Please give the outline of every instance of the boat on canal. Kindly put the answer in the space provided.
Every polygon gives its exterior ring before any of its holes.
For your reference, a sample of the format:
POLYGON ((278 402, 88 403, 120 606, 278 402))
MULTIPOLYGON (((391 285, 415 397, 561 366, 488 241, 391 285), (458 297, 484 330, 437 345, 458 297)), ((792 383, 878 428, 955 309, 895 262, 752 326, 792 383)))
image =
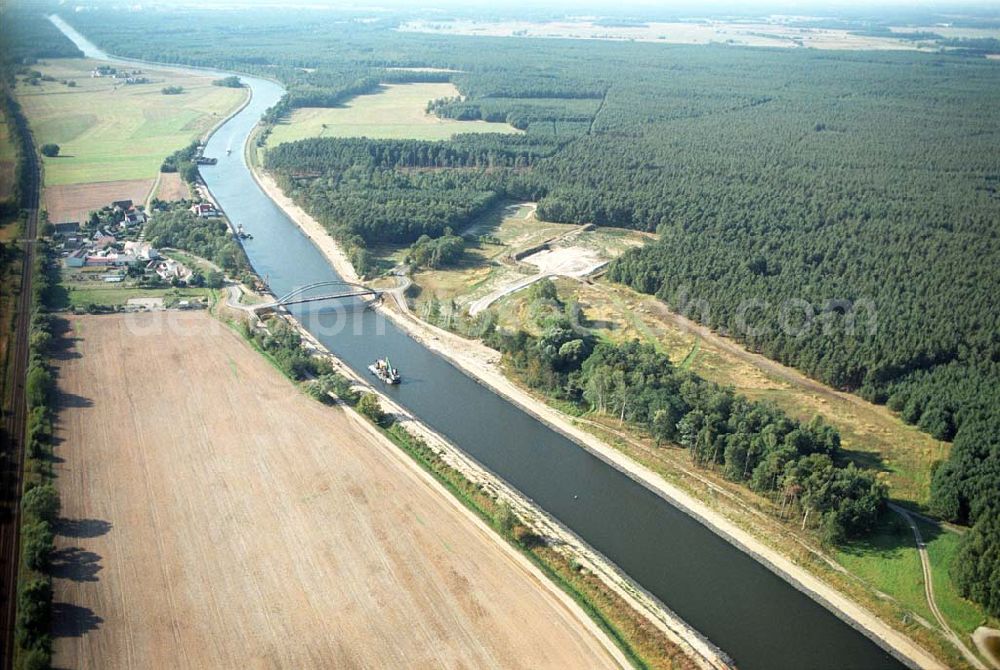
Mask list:
POLYGON ((390 384, 399 384, 402 379, 397 369, 392 366, 388 358, 378 358, 374 363, 368 366, 369 371, 385 383, 390 384))

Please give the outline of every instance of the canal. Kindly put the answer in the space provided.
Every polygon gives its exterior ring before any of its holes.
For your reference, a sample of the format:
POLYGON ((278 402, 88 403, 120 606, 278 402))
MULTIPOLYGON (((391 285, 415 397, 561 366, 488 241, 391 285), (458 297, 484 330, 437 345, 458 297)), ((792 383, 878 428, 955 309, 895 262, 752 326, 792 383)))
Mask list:
MULTIPOLYGON (((658 495, 484 387, 408 336, 377 312, 337 307, 301 306, 292 313, 321 342, 362 375, 374 358, 387 355, 403 374, 404 383, 386 390, 402 405, 565 525, 732 657, 743 670, 831 670, 901 668, 902 664, 879 646, 773 572, 658 495)), ((326 258, 256 183, 246 163, 242 148, 264 111, 278 101, 285 90, 274 82, 242 76, 254 93, 249 105, 213 133, 204 154, 218 159, 218 164, 200 168, 206 183, 234 224, 241 224, 254 237, 244 245, 254 267, 278 296, 303 285, 338 278, 326 258)), ((58 19, 56 23, 91 57, 109 58, 103 53, 58 19)))

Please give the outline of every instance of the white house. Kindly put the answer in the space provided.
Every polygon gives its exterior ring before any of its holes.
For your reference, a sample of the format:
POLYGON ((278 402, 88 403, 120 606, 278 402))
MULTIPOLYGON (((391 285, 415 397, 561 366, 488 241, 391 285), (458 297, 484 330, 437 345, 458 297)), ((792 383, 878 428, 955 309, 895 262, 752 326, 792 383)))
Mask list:
POLYGON ((124 245, 124 252, 133 254, 138 261, 151 261, 159 258, 158 252, 150 243, 146 242, 126 241, 124 245))

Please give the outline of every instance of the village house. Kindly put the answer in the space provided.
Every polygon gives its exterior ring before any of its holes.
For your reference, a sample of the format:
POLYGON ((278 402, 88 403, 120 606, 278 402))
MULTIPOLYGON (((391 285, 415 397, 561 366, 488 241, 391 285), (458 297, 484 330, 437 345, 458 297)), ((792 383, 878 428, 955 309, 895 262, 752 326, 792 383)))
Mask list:
POLYGON ((185 280, 193 273, 184 265, 172 259, 167 258, 151 261, 146 267, 147 271, 155 272, 162 280, 169 282, 174 279, 185 280))
POLYGON ((190 211, 197 216, 204 218, 217 217, 221 215, 212 203, 197 203, 191 206, 190 211))
POLYGON ((86 263, 87 255, 90 253, 88 249, 82 248, 78 248, 70 253, 66 258, 65 261, 66 266, 72 268, 78 268, 83 267, 86 263))
POLYGON ((123 267, 135 264, 139 261, 134 253, 126 252, 120 252, 112 250, 107 250, 101 253, 86 255, 85 266, 100 266, 123 267))
POLYGON ((136 225, 145 223, 147 221, 147 217, 145 213, 139 210, 132 208, 124 213, 124 218, 123 223, 126 225, 136 225))
POLYGON ((64 237, 59 247, 61 249, 67 251, 75 250, 81 248, 85 243, 85 238, 79 235, 69 235, 64 237))
POLYGON ((150 243, 144 242, 126 241, 124 245, 124 252, 133 254, 138 261, 144 262, 154 260, 159 258, 158 252, 150 243))

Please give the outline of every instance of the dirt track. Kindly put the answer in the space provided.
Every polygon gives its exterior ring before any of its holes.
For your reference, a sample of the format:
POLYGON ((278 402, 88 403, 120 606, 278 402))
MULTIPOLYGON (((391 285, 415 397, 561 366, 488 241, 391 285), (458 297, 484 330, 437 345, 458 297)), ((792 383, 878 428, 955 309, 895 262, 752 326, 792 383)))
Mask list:
POLYGON ((604 637, 518 555, 505 546, 351 413, 325 407, 298 392, 232 332, 202 313, 156 313, 72 319, 74 347, 58 360, 65 409, 61 412, 58 474, 66 521, 57 542, 55 667, 87 668, 251 667, 587 667, 615 665, 604 637))

